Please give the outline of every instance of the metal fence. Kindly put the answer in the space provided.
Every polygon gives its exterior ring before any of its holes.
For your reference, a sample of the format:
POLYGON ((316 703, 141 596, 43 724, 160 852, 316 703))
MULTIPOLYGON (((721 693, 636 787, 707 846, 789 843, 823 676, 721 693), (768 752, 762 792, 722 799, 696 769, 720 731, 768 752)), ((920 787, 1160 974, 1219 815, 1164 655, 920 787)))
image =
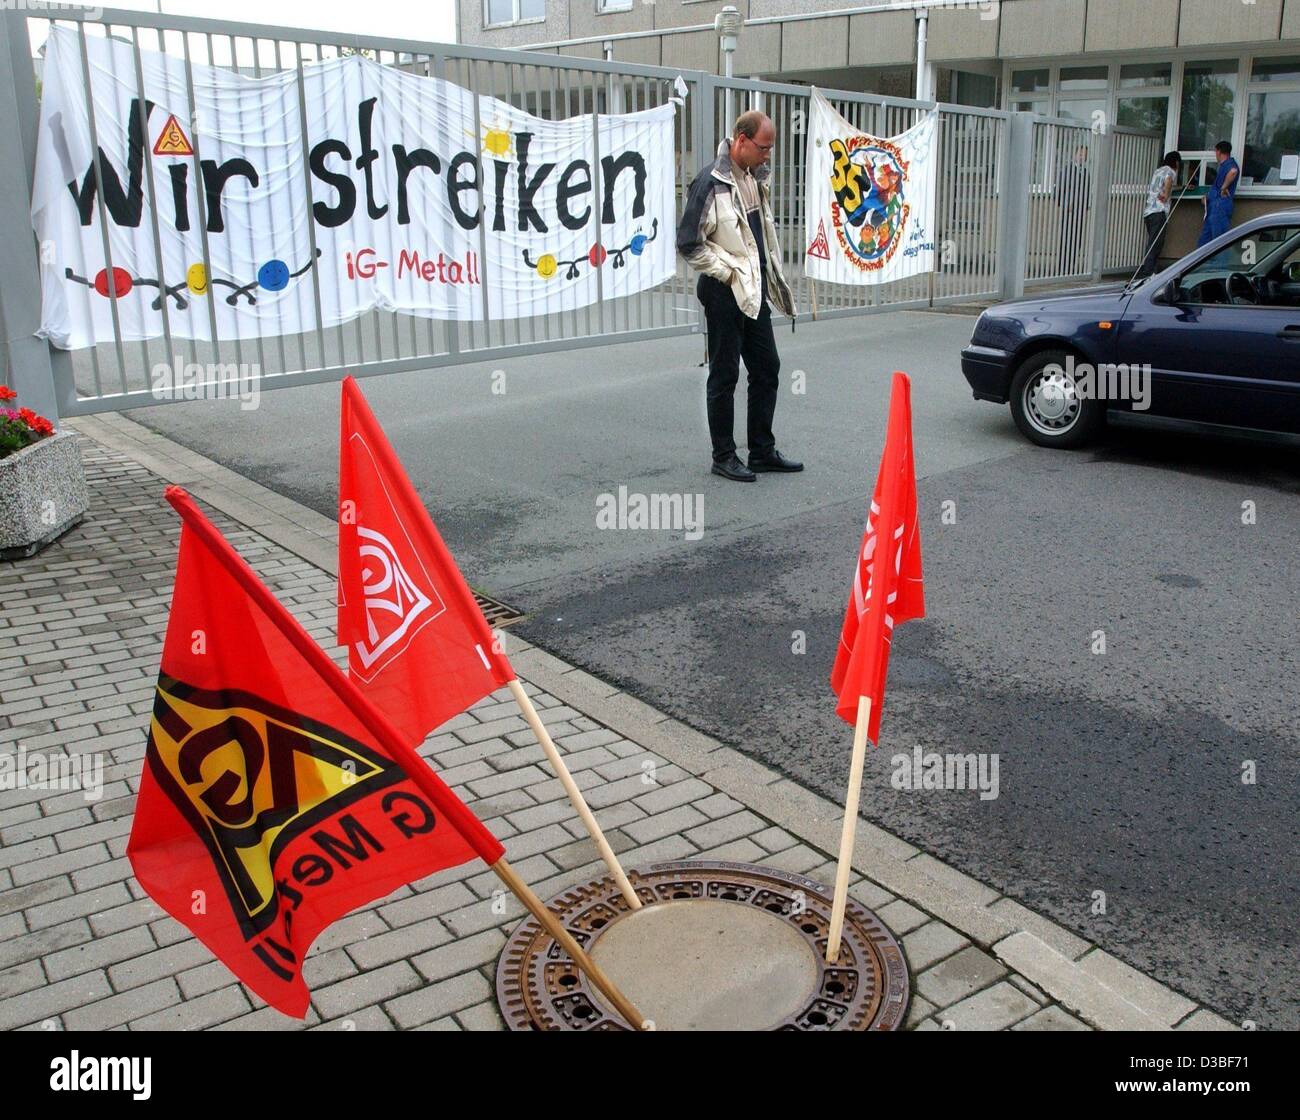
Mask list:
MULTIPOLYGON (((1013 294, 1026 283, 1100 274, 1100 269, 1136 267, 1143 244, 1131 220, 1139 169, 1155 167, 1159 141, 1136 134, 1099 138, 1068 122, 1046 121, 1034 125, 1035 178, 1026 195, 1008 170, 1007 137, 1016 114, 939 104, 938 269, 932 274, 872 287, 811 284, 804 275, 804 145, 809 109, 809 88, 561 55, 435 44, 121 10, 104 10, 95 21, 70 10, 0 10, 0 148, 9 157, 0 168, 0 321, 31 328, 6 339, 3 354, 28 402, 63 416, 157 404, 149 376, 156 363, 256 364, 262 389, 416 369, 589 345, 652 339, 704 329, 692 282, 681 260, 673 280, 637 295, 539 316, 457 323, 377 310, 342 326, 321 326, 307 333, 206 343, 170 339, 105 344, 69 353, 45 347, 29 333, 39 321, 39 281, 27 204, 34 162, 37 104, 30 43, 55 21, 84 38, 108 35, 132 45, 135 74, 122 76, 144 93, 139 51, 160 50, 194 64, 228 68, 253 77, 304 68, 352 52, 364 52, 381 64, 452 81, 480 96, 498 98, 545 119, 641 110, 663 104, 684 80, 687 94, 676 122, 678 210, 693 177, 708 163, 735 113, 750 106, 763 109, 777 125, 773 205, 784 260, 803 318, 935 305, 1013 294), (1087 145, 1091 196, 1082 217, 1072 216, 1075 187, 1057 185, 1063 154, 1073 145, 1087 145), (1104 246, 1096 245, 1098 199, 1123 209, 1123 220, 1109 224, 1104 246), (1019 232, 1029 247, 1023 269, 1003 249, 1019 232), (1108 180, 1112 147, 1126 173, 1123 182, 1108 180)), ((826 91, 834 106, 858 128, 886 136, 907 130, 932 104, 844 91, 826 91)), ((82 69, 89 88, 93 130, 94 77, 88 64, 82 69)))
POLYGON ((1085 124, 1065 118, 1033 118, 1030 181, 1026 219, 1028 248, 1024 277, 1028 285, 1091 279, 1105 271, 1133 270, 1140 261, 1144 237, 1141 217, 1149 177, 1160 160, 1162 137, 1115 126, 1101 133, 1085 124))

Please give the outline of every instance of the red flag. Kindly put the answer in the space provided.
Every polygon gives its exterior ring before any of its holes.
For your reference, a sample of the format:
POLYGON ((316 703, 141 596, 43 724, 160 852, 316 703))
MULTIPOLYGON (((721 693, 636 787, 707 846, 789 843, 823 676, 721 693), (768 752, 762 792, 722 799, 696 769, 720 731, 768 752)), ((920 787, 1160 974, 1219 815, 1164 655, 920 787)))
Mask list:
POLYGON ((481 856, 490 865, 503 855, 502 846, 426 765, 291 616, 179 487, 169 487, 165 495, 183 519, 174 590, 141 785, 128 850, 138 880, 158 904, 186 926, 262 999, 283 1012, 303 1017, 309 1001, 300 966, 317 933, 344 914, 413 880, 481 856))
POLYGON ((911 423, 910 382, 905 374, 895 371, 885 445, 830 682, 838 697, 837 714, 852 725, 856 723, 860 696, 871 698, 868 738, 877 743, 894 625, 924 616, 925 611, 911 423), (881 528, 886 530, 886 543, 878 540, 881 528))
POLYGON ((389 713, 409 744, 418 744, 433 729, 516 677, 507 660, 494 646, 492 633, 470 590, 353 378, 342 383, 340 452, 339 575, 338 638, 348 652, 349 674, 373 701, 389 713))

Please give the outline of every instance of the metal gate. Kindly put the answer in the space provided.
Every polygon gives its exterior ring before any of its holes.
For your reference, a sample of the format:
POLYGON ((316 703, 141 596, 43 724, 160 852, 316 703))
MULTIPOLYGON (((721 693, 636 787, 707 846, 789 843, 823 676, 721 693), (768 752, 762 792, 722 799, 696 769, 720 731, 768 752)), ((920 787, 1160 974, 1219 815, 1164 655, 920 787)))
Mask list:
MULTIPOLYGON (((545 119, 639 110, 664 104, 685 82, 685 99, 676 122, 678 212, 692 178, 710 161, 734 114, 751 105, 766 112, 776 124, 773 206, 786 268, 803 318, 931 306, 1004 295, 1018 283, 1099 272, 1102 248, 1091 254, 1093 224, 1069 225, 1070 261, 1052 249, 1063 237, 1050 220, 1054 202, 1008 190, 1007 135, 1015 113, 939 104, 938 271, 874 288, 811 284, 803 274, 803 177, 809 88, 553 54, 436 44, 131 11, 103 9, 96 20, 78 9, 0 10, 0 149, 8 158, 0 162, 0 324, 7 325, 0 378, 13 382, 30 406, 52 415, 69 416, 162 403, 151 387, 150 373, 158 363, 256 367, 262 389, 478 361, 493 361, 548 350, 655 339, 704 329, 684 262, 671 281, 633 296, 536 316, 461 323, 376 310, 343 325, 324 327, 316 299, 316 328, 305 333, 207 342, 162 338, 108 343, 72 352, 55 350, 31 335, 39 321, 39 273, 29 214, 38 107, 31 47, 53 22, 72 28, 84 44, 91 36, 113 36, 131 46, 135 72, 122 78, 144 92, 139 52, 155 49, 197 65, 227 68, 251 77, 295 70, 360 51, 382 64, 455 82, 478 96, 498 98, 545 119), (1013 277, 1004 253, 1010 222, 1030 225, 1028 268, 1013 277)), ((847 91, 825 91, 836 108, 858 127, 886 136, 904 131, 934 105, 847 91)), ((1142 247, 1127 217, 1105 244, 1105 267, 1135 267, 1142 247)), ((1062 122, 1043 122, 1044 175, 1051 175, 1058 148, 1074 140, 1062 122)), ((93 137, 93 73, 82 53, 93 137)), ((1132 185, 1126 181, 1118 198, 1108 183, 1103 196, 1128 206, 1132 185)), ((1124 167, 1142 163, 1138 145, 1126 143, 1124 167)), ((161 259, 157 211, 150 206, 154 243, 161 259)), ((96 164, 96 196, 102 206, 101 170, 96 164)), ((145 182, 153 189, 147 144, 145 182)), ((1094 191, 1106 169, 1094 166, 1094 191)))

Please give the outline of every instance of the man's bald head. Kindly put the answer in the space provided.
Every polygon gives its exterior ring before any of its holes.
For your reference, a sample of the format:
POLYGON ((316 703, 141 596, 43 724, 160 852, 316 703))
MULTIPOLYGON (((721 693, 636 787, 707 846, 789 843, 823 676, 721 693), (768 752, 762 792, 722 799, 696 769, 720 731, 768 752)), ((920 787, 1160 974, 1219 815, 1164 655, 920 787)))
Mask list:
POLYGON ((752 171, 766 162, 775 143, 775 126, 767 115, 757 110, 750 110, 740 114, 735 123, 732 146, 732 161, 746 171, 752 171))

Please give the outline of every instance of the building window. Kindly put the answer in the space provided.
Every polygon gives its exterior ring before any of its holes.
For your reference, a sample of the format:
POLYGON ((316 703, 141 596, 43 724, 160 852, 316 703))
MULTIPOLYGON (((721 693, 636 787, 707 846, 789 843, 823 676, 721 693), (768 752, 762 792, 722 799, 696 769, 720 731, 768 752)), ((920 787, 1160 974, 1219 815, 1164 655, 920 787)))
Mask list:
POLYGON ((1169 88, 1172 84, 1172 63, 1156 63, 1130 64, 1121 66, 1119 85, 1122 90, 1155 87, 1169 88))
POLYGON ((543 21, 545 17, 545 0, 485 0, 485 27, 505 26, 518 23, 543 21))
POLYGON ((1051 103, 1050 90, 1050 70, 1046 68, 1040 69, 1013 71, 1011 81, 1011 109, 1015 111, 1036 113, 1049 115, 1051 103))
POLYGON ((601 14, 617 12, 625 12, 631 10, 633 5, 633 0, 597 0, 597 11, 601 14))
POLYGON ((1242 184, 1266 187, 1294 187, 1300 184, 1300 58, 1261 58, 1254 62, 1250 78, 1245 141, 1242 160, 1242 184))
POLYGON ((1235 59, 1209 62, 1189 62, 1184 65, 1179 125, 1178 147, 1186 155, 1210 152, 1219 141, 1232 137, 1237 87, 1238 63, 1235 59))

